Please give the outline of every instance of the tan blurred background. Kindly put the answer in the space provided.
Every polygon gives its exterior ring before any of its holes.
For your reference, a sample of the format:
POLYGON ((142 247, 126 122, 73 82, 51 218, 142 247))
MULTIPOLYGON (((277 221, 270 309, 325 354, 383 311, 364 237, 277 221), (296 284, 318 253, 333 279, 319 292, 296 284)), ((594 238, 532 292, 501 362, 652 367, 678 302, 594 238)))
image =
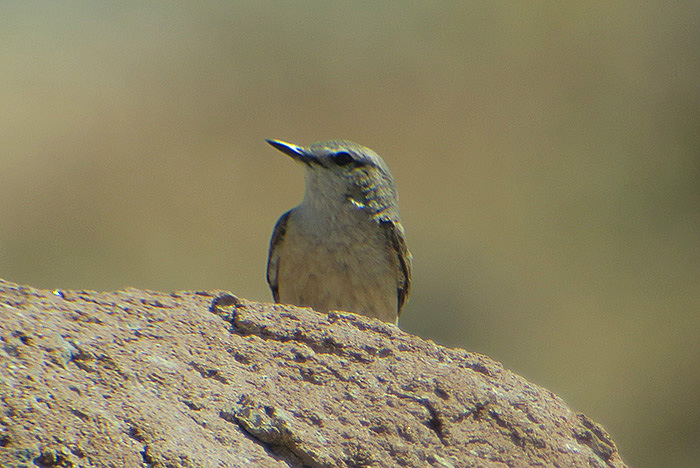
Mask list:
POLYGON ((0 8, 0 277, 37 287, 112 290, 130 286, 162 290, 223 288, 254 301, 271 299, 264 277, 268 239, 277 216, 300 201, 303 192, 302 169, 264 143, 266 137, 306 144, 326 138, 348 138, 369 146, 385 158, 397 179, 409 244, 415 258, 413 294, 400 323, 404 329, 437 342, 487 354, 514 371, 560 394, 571 406, 604 424, 618 443, 624 458, 634 467, 697 467, 700 456, 700 4, 696 2, 557 2, 506 5, 494 2, 85 2, 1 2, 0 8))

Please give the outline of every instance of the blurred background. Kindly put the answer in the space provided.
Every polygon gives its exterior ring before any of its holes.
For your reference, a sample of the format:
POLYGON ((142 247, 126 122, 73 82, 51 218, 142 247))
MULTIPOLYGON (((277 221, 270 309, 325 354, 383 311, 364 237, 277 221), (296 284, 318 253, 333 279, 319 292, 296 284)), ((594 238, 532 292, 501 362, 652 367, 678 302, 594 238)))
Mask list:
POLYGON ((697 467, 700 456, 700 4, 693 2, 502 3, 498 2, 249 2, 223 1, 177 2, 1 2, 0 8, 0 278, 41 288, 113 290, 130 286, 161 290, 225 289, 251 300, 271 300, 264 277, 268 243, 276 218, 302 199, 303 170, 264 142, 269 137, 304 144, 328 138, 349 138, 374 149, 387 161, 397 180, 408 241, 415 258, 413 295, 401 319, 402 328, 442 344, 487 354, 512 370, 549 389, 609 429, 625 460, 633 467, 697 467))

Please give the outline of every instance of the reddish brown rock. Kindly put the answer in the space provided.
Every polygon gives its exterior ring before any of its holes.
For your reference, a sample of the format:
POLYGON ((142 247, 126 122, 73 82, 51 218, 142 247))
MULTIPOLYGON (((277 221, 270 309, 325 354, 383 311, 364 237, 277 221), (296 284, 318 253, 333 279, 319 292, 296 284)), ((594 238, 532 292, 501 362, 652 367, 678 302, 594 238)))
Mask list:
POLYGON ((303 467, 625 467, 613 443, 602 427, 569 409, 558 397, 510 372, 485 356, 443 347, 408 334, 391 325, 351 314, 322 315, 308 309, 240 301, 225 292, 181 292, 169 294, 131 289, 106 294, 87 291, 44 291, 0 281, 0 466, 38 467, 303 467))

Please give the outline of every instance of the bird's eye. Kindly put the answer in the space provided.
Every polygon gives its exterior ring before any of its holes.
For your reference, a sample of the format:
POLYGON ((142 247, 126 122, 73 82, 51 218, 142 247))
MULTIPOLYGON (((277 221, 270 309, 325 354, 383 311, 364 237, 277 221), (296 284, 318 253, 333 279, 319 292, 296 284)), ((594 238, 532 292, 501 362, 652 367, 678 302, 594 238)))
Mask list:
POLYGON ((334 155, 333 160, 337 165, 341 166, 345 166, 353 162, 353 158, 351 154, 347 152, 343 151, 339 152, 334 155))

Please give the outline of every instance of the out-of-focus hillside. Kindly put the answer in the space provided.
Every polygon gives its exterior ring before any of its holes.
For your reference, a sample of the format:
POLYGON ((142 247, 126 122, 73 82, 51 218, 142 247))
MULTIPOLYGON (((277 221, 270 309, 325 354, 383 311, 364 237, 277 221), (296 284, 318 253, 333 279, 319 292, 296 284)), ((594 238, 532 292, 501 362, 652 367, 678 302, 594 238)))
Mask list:
POLYGON ((402 328, 445 344, 485 353, 551 390, 607 427, 628 463, 636 467, 690 467, 700 458, 700 201, 700 6, 688 3, 631 2, 542 5, 454 4, 386 2, 375 4, 245 2, 95 3, 38 1, 0 5, 0 257, 0 277, 42 288, 118 289, 127 286, 165 290, 223 288, 250 299, 270 300, 264 276, 268 239, 277 217, 302 199, 302 170, 263 142, 267 137, 304 144, 327 138, 350 138, 383 155, 397 179, 409 245, 415 257, 413 294, 401 320, 402 328))

